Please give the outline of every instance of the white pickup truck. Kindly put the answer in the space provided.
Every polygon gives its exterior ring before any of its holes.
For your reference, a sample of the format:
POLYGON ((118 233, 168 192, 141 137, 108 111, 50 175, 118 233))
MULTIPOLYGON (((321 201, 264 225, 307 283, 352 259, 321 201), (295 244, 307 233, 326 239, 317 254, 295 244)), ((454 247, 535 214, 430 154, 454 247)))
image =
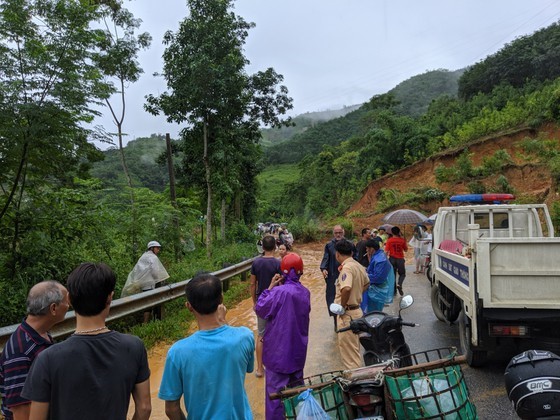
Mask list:
POLYGON ((530 348, 553 351, 560 354, 560 237, 554 237, 554 228, 546 205, 483 204, 439 208, 433 231, 433 243, 432 260, 434 278, 431 296, 433 310, 439 320, 452 323, 459 319, 461 346, 470 366, 482 366, 486 361, 488 351, 494 351, 503 345, 510 349, 526 350, 530 348))

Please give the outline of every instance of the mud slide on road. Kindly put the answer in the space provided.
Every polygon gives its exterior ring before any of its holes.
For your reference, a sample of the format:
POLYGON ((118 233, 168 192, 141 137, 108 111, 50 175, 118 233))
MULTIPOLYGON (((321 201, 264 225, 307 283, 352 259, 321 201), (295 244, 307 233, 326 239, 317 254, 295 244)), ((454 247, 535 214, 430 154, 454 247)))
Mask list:
MULTIPOLYGON (((311 314, 310 333, 306 364, 304 372, 304 376, 311 376, 319 373, 342 369, 336 342, 336 335, 333 329, 333 321, 328 315, 325 300, 325 283, 319 269, 324 247, 324 243, 314 243, 295 246, 294 251, 301 255, 304 261, 304 274, 301 281, 311 291, 311 314)), ((152 414, 151 419, 166 419, 164 407, 164 402, 157 398, 165 357, 170 345, 164 345, 153 348, 149 353, 149 361, 151 372, 152 414)), ((255 419, 264 419, 264 409, 265 397, 264 386, 265 382, 264 378, 256 378, 254 374, 248 374, 245 381, 246 388, 255 419)), ((256 340, 256 317, 254 313, 251 299, 246 299, 233 308, 229 308, 226 319, 230 325, 239 326, 243 325, 255 331, 256 340)), ((132 418, 132 410, 128 416, 132 418)))

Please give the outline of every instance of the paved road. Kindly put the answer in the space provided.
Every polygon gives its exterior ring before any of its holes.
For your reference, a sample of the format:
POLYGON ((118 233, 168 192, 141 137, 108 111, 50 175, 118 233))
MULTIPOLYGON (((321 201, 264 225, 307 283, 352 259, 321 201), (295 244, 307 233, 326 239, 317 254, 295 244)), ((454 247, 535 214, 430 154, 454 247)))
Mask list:
MULTIPOLYGON (((295 251, 301 254, 305 265, 302 283, 310 289, 312 297, 310 336, 307 362, 304 374, 308 376, 340 369, 341 364, 336 346, 336 339, 331 318, 327 314, 324 298, 324 282, 318 269, 323 248, 320 243, 296 247, 295 251)), ((409 321, 419 323, 420 327, 406 328, 404 332, 412 352, 447 346, 459 346, 458 326, 445 324, 437 320, 433 314, 429 298, 430 286, 425 276, 413 274, 413 266, 407 266, 407 277, 404 289, 405 294, 411 294, 415 300, 414 305, 403 312, 403 318, 409 321)), ((472 399, 477 407, 480 419, 517 419, 505 394, 503 374, 507 361, 495 361, 483 369, 474 369, 464 366, 465 375, 472 399)), ((151 386, 153 410, 152 419, 165 419, 163 404, 156 398, 162 371, 162 366, 168 346, 161 346, 150 351, 150 366, 152 370, 151 386)), ((264 380, 248 374, 245 383, 255 419, 264 419, 264 380)), ((227 320, 231 325, 244 325, 256 330, 255 319, 250 298, 228 311, 227 320)), ((397 313, 399 298, 386 310, 390 313, 397 313)))

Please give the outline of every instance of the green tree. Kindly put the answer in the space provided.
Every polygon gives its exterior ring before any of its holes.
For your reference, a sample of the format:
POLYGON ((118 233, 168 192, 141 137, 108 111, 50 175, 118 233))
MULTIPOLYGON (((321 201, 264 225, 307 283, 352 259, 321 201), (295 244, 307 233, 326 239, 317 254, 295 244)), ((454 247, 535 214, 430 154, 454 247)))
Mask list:
POLYGON ((120 104, 119 111, 107 96, 105 100, 117 129, 118 147, 120 152, 121 162, 129 187, 132 188, 132 180, 127 165, 123 145, 123 125, 126 113, 126 90, 127 84, 136 82, 139 78, 143 71, 138 62, 138 54, 140 50, 149 48, 151 41, 151 36, 146 32, 136 35, 136 30, 140 27, 141 19, 135 19, 131 12, 118 4, 108 10, 107 14, 103 18, 104 28, 103 32, 104 36, 100 46, 101 52, 95 56, 98 67, 107 78, 109 84, 115 79, 118 86, 115 93, 120 104))
POLYGON ((90 122, 96 113, 90 105, 108 97, 112 90, 103 80, 92 60, 96 50, 99 31, 90 29, 90 23, 101 16, 101 7, 85 2, 73 2, 58 0, 5 0, 0 5, 0 31, 2 38, 0 45, 0 136, 1 142, 0 151, 2 198, 0 205, 0 221, 5 217, 10 209, 16 212, 26 188, 32 185, 30 178, 37 182, 45 181, 53 178, 64 181, 82 160, 96 156, 94 147, 86 141, 89 133, 82 124, 90 122))
POLYGON ((126 161, 123 143, 123 126, 126 113, 126 84, 136 82, 139 78, 143 71, 138 62, 138 54, 141 49, 147 49, 151 42, 151 36, 146 32, 136 35, 136 31, 140 26, 141 20, 135 19, 131 12, 124 8, 119 4, 115 4, 112 8, 107 8, 108 12, 103 18, 104 28, 104 38, 100 45, 101 51, 96 56, 96 63, 110 84, 115 80, 117 85, 115 102, 120 102, 120 110, 117 109, 117 105, 111 102, 109 98, 105 98, 105 102, 110 112, 117 129, 118 147, 120 154, 121 163, 128 185, 130 196, 130 203, 132 215, 132 227, 131 235, 132 249, 131 258, 134 262, 138 256, 136 252, 139 248, 136 225, 137 216, 135 205, 135 198, 131 175, 126 161))
MULTIPOLYGON (((189 133, 198 132, 194 140, 202 145, 202 153, 196 156, 190 156, 191 159, 202 159, 207 200, 206 212, 207 242, 207 253, 211 252, 213 196, 216 189, 224 189, 224 184, 219 182, 219 176, 223 174, 213 165, 216 155, 227 149, 228 143, 251 142, 255 138, 234 138, 233 133, 247 130, 240 129, 246 124, 250 124, 252 133, 259 123, 273 126, 282 124, 280 117, 292 107, 292 101, 287 94, 287 88, 278 84, 284 79, 271 68, 250 76, 245 73, 245 66, 249 63, 243 54, 243 48, 249 29, 255 26, 230 11, 233 2, 229 0, 188 0, 190 16, 182 21, 178 33, 166 32, 164 39, 165 45, 163 75, 170 90, 157 97, 148 94, 146 109, 153 114, 164 113, 170 121, 191 124, 182 133, 185 140, 193 138, 189 133)), ((238 160, 239 154, 227 157, 234 161, 238 160)))

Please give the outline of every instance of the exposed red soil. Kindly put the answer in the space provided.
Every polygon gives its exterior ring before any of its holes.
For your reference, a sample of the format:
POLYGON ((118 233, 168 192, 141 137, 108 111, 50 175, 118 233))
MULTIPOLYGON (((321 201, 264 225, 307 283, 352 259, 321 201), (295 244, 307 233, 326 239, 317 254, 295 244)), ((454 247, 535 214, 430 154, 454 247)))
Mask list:
MULTIPOLYGON (((546 165, 539 163, 535 157, 528 156, 521 148, 520 143, 527 138, 533 138, 552 139, 560 143, 560 128, 555 125, 547 125, 538 130, 523 128, 478 140, 468 145, 469 151, 472 155, 473 166, 479 166, 485 156, 492 156, 497 150, 504 149, 510 156, 515 164, 506 168, 503 174, 516 192, 516 196, 527 201, 550 204, 560 199, 549 170, 546 165)), ((403 193, 410 191, 415 188, 430 187, 437 188, 451 195, 468 193, 468 183, 451 184, 449 183, 437 184, 434 171, 440 164, 450 167, 455 163, 455 159, 464 151, 465 147, 444 152, 418 162, 401 170, 388 174, 372 182, 364 189, 362 197, 346 212, 346 216, 353 221, 354 228, 357 235, 363 226, 378 226, 382 224, 381 218, 389 211, 378 212, 377 208, 379 191, 384 188, 397 190, 403 193)), ((447 200, 423 203, 416 209, 428 215, 435 213, 440 206, 450 205, 447 200)), ((480 181, 485 185, 494 186, 500 174, 496 174, 480 181)))

